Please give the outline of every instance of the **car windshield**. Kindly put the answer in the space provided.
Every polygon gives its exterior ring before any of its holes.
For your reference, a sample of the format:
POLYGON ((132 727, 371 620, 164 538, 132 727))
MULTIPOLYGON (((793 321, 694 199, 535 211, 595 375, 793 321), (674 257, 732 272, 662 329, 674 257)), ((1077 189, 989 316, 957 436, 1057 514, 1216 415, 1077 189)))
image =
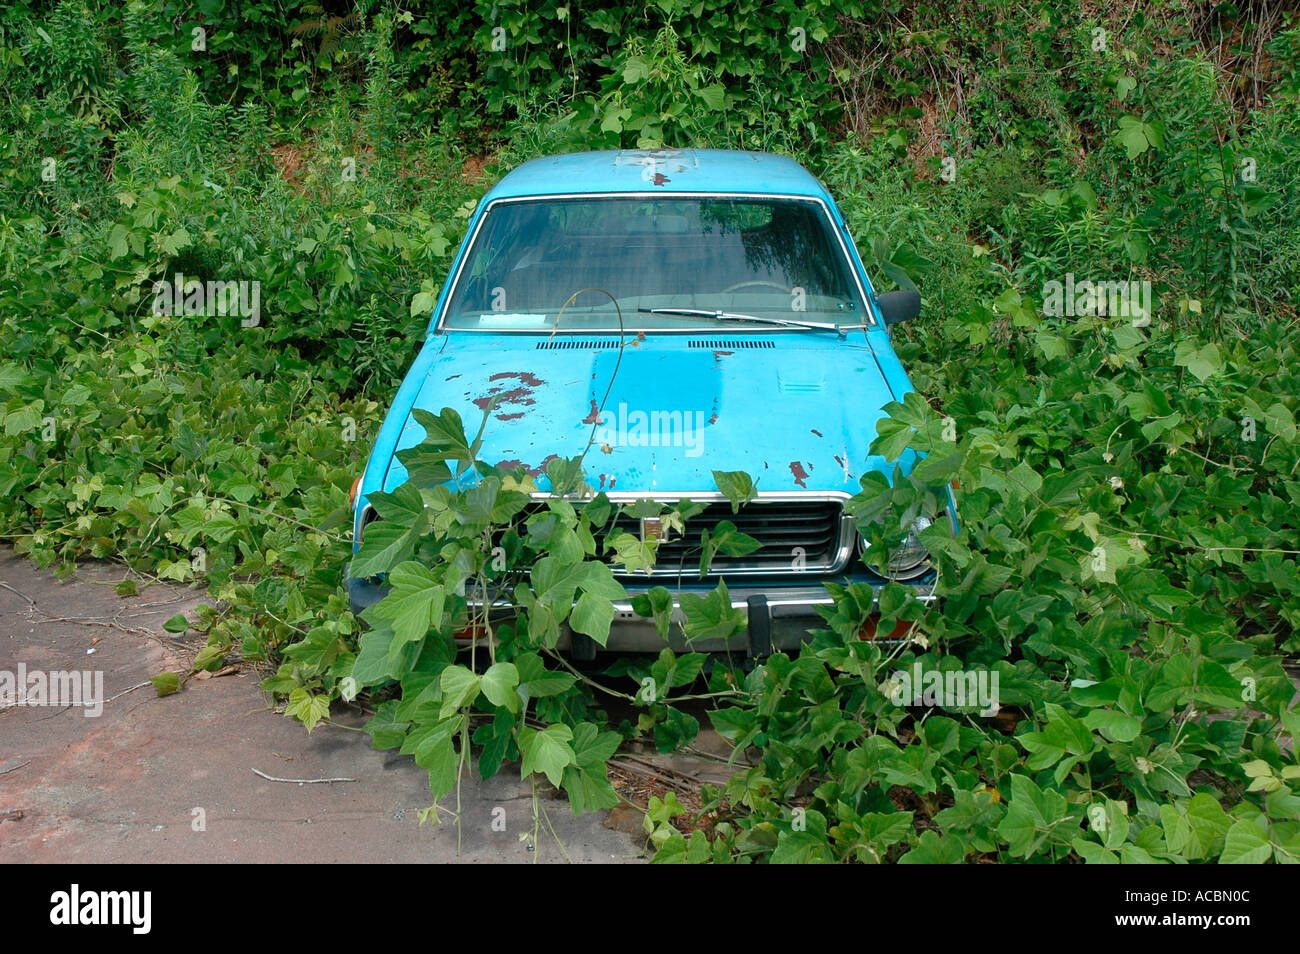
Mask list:
POLYGON ((687 331, 724 328, 743 332, 793 331, 792 325, 860 325, 868 320, 849 263, 821 204, 792 198, 666 197, 548 199, 498 203, 488 212, 458 274, 442 327, 466 330, 553 331, 562 308, 559 331, 618 332, 616 307, 603 292, 585 292, 564 308, 576 291, 601 287, 617 299, 625 330, 687 331), (650 311, 703 311, 707 314, 646 313, 650 311))

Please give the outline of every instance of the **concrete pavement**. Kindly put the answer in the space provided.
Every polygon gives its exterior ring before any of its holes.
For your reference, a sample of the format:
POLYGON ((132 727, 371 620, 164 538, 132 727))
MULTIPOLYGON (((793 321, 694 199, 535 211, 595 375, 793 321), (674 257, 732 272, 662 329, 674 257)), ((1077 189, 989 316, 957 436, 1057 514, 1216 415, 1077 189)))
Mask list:
MULTIPOLYGON (((76 707, 14 705, 0 712, 0 862, 534 862, 630 862, 642 858, 644 841, 624 813, 621 831, 606 827, 608 812, 575 818, 563 798, 540 797, 541 835, 535 839, 532 788, 509 766, 486 784, 472 774, 463 780, 460 832, 445 812, 440 826, 418 826, 416 812, 432 803, 425 772, 408 756, 374 751, 366 734, 322 725, 309 736, 301 725, 273 711, 251 668, 224 677, 191 680, 181 693, 158 699, 151 685, 135 688, 160 671, 186 669, 197 646, 179 642, 161 629, 165 620, 204 601, 199 590, 154 584, 135 597, 119 598, 111 586, 128 574, 121 566, 86 564, 66 583, 4 548, 0 556, 0 673, 78 671, 103 674, 103 714, 92 718, 76 707), (355 778, 355 782, 300 784, 268 781, 253 771, 286 779, 355 778)), ((341 720, 360 726, 364 717, 344 715, 341 720)), ((455 810, 455 793, 441 804, 455 810)))

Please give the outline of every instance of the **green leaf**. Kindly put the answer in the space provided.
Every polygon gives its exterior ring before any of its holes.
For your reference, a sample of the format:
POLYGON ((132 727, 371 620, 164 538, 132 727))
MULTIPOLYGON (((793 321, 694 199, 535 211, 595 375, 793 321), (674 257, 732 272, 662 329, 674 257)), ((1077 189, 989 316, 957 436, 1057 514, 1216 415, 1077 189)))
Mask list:
POLYGON ((741 739, 746 738, 757 732, 755 713, 750 709, 732 706, 715 709, 708 713, 715 730, 721 737, 737 745, 741 739))
POLYGON ((1132 742, 1141 732, 1141 719, 1108 709, 1094 709, 1082 720, 1088 728, 1100 731, 1113 742, 1132 742))
POLYGON ((393 640, 392 628, 386 627, 365 633, 360 637, 360 650, 354 663, 351 675, 359 687, 373 686, 397 677, 393 670, 393 661, 389 650, 393 640))
POLYGON ((665 647, 652 667, 651 674, 657 685, 666 689, 688 685, 697 679, 707 658, 706 654, 698 653, 689 653, 678 656, 669 648, 665 647))
POLYGON ((623 67, 623 83, 630 86, 641 83, 650 78, 652 74, 652 68, 642 56, 630 56, 626 60, 623 67))
POLYGON ((745 556, 759 549, 762 545, 760 541, 751 536, 740 531, 729 521, 720 521, 711 535, 707 528, 703 530, 701 536, 702 554, 700 562, 700 576, 707 576, 714 554, 719 553, 730 556, 745 556))
POLYGON ((367 499, 383 521, 394 523, 406 528, 424 528, 426 515, 425 501, 414 483, 409 481, 399 486, 392 494, 374 490, 368 494, 367 499))
POLYGON ((1234 823, 1226 832, 1224 848, 1219 858, 1220 864, 1259 864, 1268 861, 1272 853, 1272 847, 1267 835, 1254 821, 1243 819, 1234 823))
POLYGON ((1049 841, 1068 843, 1064 839, 1072 825, 1076 824, 1065 798, 1058 792, 1051 790, 1044 791, 1025 775, 1013 774, 1010 779, 1012 793, 1004 819, 997 828, 997 833, 1007 842, 1008 850, 1013 857, 1026 858, 1036 853, 1049 841))
POLYGON ((617 600, 626 598, 626 590, 614 577, 611 568, 605 563, 587 560, 576 567, 574 573, 577 584, 585 593, 608 600, 617 600))
POLYGON ((1211 342, 1198 348, 1193 341, 1184 339, 1177 344, 1174 361, 1176 365, 1187 368, 1198 380, 1203 381, 1223 370, 1223 358, 1217 346, 1211 342))
POLYGON ((640 616, 653 619, 657 633, 665 638, 668 634, 672 610, 674 606, 672 595, 665 587, 656 586, 641 594, 634 595, 631 601, 633 610, 640 616))
POLYGON ((1120 849, 1126 842, 1131 827, 1127 803, 1112 799, 1106 799, 1102 802, 1089 806, 1085 816, 1090 830, 1097 834, 1106 848, 1113 850, 1120 849))
POLYGON ((396 748, 402 745, 410 726, 410 722, 394 718, 398 700, 388 700, 379 706, 374 716, 363 726, 363 730, 372 736, 372 743, 375 749, 380 750, 396 748))
POLYGON ((606 542, 607 549, 613 550, 615 562, 630 573, 652 570, 655 562, 655 552, 650 545, 628 532, 617 532, 608 536, 606 542))
POLYGON ((931 416, 930 408, 919 393, 910 390, 901 402, 890 402, 882 408, 886 416, 880 417, 876 422, 877 437, 873 440, 869 448, 871 454, 878 455, 888 462, 897 461, 910 446, 919 429, 923 428, 931 416))
POLYGON ((1133 116, 1123 116, 1118 120, 1117 129, 1111 136, 1117 143, 1124 146, 1129 159, 1135 159, 1150 148, 1161 146, 1163 138, 1157 125, 1145 123, 1133 116))
POLYGON ((37 401, 31 404, 27 404, 5 414, 4 419, 4 436, 12 436, 22 434, 38 426, 41 422, 44 405, 42 401, 37 401))
MULTIPOLYGON (((1206 793, 1197 793, 1185 805, 1185 818, 1188 828, 1185 851, 1188 860, 1197 860, 1210 857, 1220 839, 1224 839, 1233 822, 1213 795, 1206 793)), ((1178 850, 1170 843, 1171 850, 1178 850)))
POLYGON ((864 834, 871 843, 878 848, 885 848, 904 840, 913 830, 913 813, 909 811, 882 813, 868 812, 861 817, 861 827, 864 834))
POLYGON ((413 555, 419 535, 406 526, 378 521, 366 525, 362 538, 362 544, 353 558, 350 570, 351 576, 362 579, 387 572, 413 555))
POLYGON ((569 620, 571 628, 578 632, 588 635, 602 647, 608 643, 610 626, 615 616, 615 610, 613 604, 609 599, 595 596, 588 592, 584 592, 573 609, 569 620))
POLYGON ((799 831, 791 832, 781 831, 778 836, 778 843, 769 860, 771 864, 825 864, 833 861, 833 856, 824 834, 819 835, 809 831, 799 831))
POLYGON ((713 470, 712 475, 717 489, 730 501, 733 513, 737 513, 741 506, 756 499, 757 493, 756 485, 748 473, 741 471, 732 471, 728 472, 713 470))
POLYGON ((1074 849, 1084 860, 1086 864, 1119 864, 1120 860, 1115 854, 1096 842, 1088 840, 1082 836, 1077 836, 1072 839, 1071 845, 1074 849))
POLYGON ((932 830, 926 830, 921 835, 917 846, 899 859, 899 864, 961 864, 965 855, 965 848, 960 837, 949 834, 940 835, 932 830))
POLYGON ((109 233, 108 244, 110 261, 122 258, 128 254, 128 232, 127 227, 119 223, 113 226, 109 233))
POLYGON ((225 657, 230 651, 230 645, 215 644, 205 646, 198 652, 192 665, 192 671, 197 672, 202 670, 215 671, 219 670, 225 657))
MULTIPOLYGON (((981 836, 995 828, 1005 812, 1005 806, 993 799, 989 793, 958 788, 953 791, 954 805, 941 811, 935 815, 935 821, 944 832, 962 832, 973 831, 981 836)), ((996 847, 989 843, 988 848, 996 847)))
POLYGON ((602 132, 621 133, 624 127, 624 122, 632 116, 632 109, 611 104, 604 111, 603 117, 599 127, 602 132))
POLYGON ((488 701, 495 705, 503 707, 514 713, 519 711, 520 701, 516 688, 519 684, 519 673, 514 664, 507 662, 501 662, 491 665, 481 678, 481 688, 488 701))
POLYGON ((432 571, 420 563, 408 561, 397 566, 389 576, 390 590, 380 601, 363 612, 363 617, 369 621, 389 620, 394 634, 389 650, 390 657, 394 657, 407 644, 424 638, 429 630, 442 622, 446 593, 442 584, 432 571))
POLYGON ((397 452, 398 460, 407 468, 409 480, 419 486, 435 486, 448 480, 451 474, 447 461, 456 463, 456 475, 463 473, 473 464, 473 455, 466 436, 462 419, 454 409, 444 408, 437 416, 422 408, 415 408, 411 415, 425 431, 425 436, 418 445, 397 452))
POLYGON ((1040 327, 1035 333, 1036 344, 1047 359, 1065 358, 1069 353, 1069 346, 1066 338, 1049 332, 1046 328, 1040 327))
POLYGON ((313 730, 318 723, 329 714, 330 704, 328 696, 324 694, 314 694, 303 688, 296 688, 290 694, 286 710, 286 714, 304 723, 309 733, 313 730))
POLYGON ((568 726, 558 723, 547 726, 542 732, 526 726, 519 731, 519 746, 522 756, 521 777, 526 778, 535 772, 541 772, 557 789, 562 784, 564 769, 577 761, 571 743, 574 737, 573 732, 568 726))
POLYGON ((32 381, 32 376, 19 364, 12 362, 0 363, 0 393, 17 394, 18 390, 32 381))
POLYGON ((654 727, 654 737, 657 750, 662 753, 672 752, 692 742, 698 734, 699 722, 694 716, 674 706, 668 706, 661 721, 657 722, 654 727))
POLYGON ((1059 705, 1047 703, 1046 710, 1048 721, 1041 731, 1024 733, 1019 737, 1020 743, 1032 754, 1026 764, 1029 769, 1036 771, 1053 766, 1067 754, 1079 757, 1087 757, 1097 746, 1086 723, 1070 715, 1059 705))
POLYGON ((180 678, 179 673, 173 672, 162 672, 150 678, 151 683, 155 688, 159 697, 169 695, 178 691, 180 684, 179 680, 180 678))
POLYGON ((725 99, 725 87, 715 84, 699 88, 695 92, 701 98, 711 111, 716 112, 723 110, 725 99))
POLYGON ((889 417, 882 417, 876 422, 877 436, 870 445, 869 451, 889 462, 897 461, 910 446, 916 432, 912 426, 889 417))
POLYGON ((446 406, 437 416, 422 408, 414 408, 411 415, 425 430, 424 441, 434 446, 447 448, 467 454, 469 447, 462 419, 457 411, 446 406))
POLYGON ((607 777, 600 777, 572 766, 567 766, 563 773, 562 787, 568 796, 571 808, 576 817, 586 812, 611 808, 619 804, 619 797, 607 777))
POLYGON ((473 740, 482 746, 479 759, 480 776, 485 780, 494 776, 507 756, 512 742, 515 725, 515 718, 511 713, 499 709, 493 720, 480 726, 473 734, 473 740))
POLYGON ((569 798, 575 817, 587 811, 613 807, 620 801, 608 779, 607 762, 621 744, 622 738, 617 732, 601 731, 595 723, 581 722, 574 728, 572 746, 576 762, 564 769, 563 787, 569 798))
POLYGON ((576 681, 576 676, 570 673, 547 670, 540 656, 535 653, 522 653, 515 660, 519 676, 519 685, 529 698, 538 698, 556 695, 567 691, 576 681))
POLYGON ((447 719, 469 703, 477 696, 480 686, 480 678, 465 666, 453 665, 443 670, 440 679, 443 695, 440 718, 447 719))
POLYGON ((732 606, 730 597, 724 582, 720 581, 717 588, 703 596, 682 590, 680 606, 685 618, 683 629, 688 641, 731 637, 743 631, 748 626, 748 618, 745 610, 732 606))
POLYGON ((459 757, 453 742, 453 737, 460 725, 460 719, 449 719, 415 728, 408 735, 401 748, 401 753, 413 755, 416 763, 428 773, 431 792, 437 800, 455 789, 459 765, 459 757))
POLYGON ((436 745, 431 746, 415 758, 416 763, 428 772, 430 790, 436 800, 454 791, 459 767, 459 757, 449 733, 445 739, 440 739, 436 745))

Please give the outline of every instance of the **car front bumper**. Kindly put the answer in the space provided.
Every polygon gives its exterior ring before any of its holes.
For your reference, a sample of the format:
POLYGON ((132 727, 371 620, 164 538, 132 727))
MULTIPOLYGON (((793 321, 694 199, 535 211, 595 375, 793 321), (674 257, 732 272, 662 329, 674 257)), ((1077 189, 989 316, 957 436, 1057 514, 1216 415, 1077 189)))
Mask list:
MULTIPOLYGON (((747 585, 728 591, 732 608, 744 610, 748 616, 745 629, 728 638, 687 640, 680 625, 685 619, 679 603, 683 593, 705 594, 713 588, 701 586, 683 587, 674 592, 667 645, 676 652, 731 652, 760 657, 775 651, 795 650, 809 638, 810 630, 827 627, 816 607, 832 605, 833 599, 821 584, 747 585)), ((607 652, 658 652, 666 645, 651 619, 638 615, 632 608, 632 598, 646 590, 626 586, 628 598, 613 601, 615 613, 607 643, 603 648, 584 635, 573 633, 567 625, 562 627, 558 648, 571 652, 578 659, 592 659, 598 649, 607 652)), ((346 581, 352 611, 357 614, 382 599, 388 589, 385 585, 348 576, 346 581)), ((928 603, 935 599, 933 582, 907 583, 919 600, 928 603)), ((839 583, 862 582, 872 586, 877 600, 884 583, 850 577, 834 580, 839 583)), ((512 606, 503 602, 495 605, 502 618, 509 618, 512 606)))

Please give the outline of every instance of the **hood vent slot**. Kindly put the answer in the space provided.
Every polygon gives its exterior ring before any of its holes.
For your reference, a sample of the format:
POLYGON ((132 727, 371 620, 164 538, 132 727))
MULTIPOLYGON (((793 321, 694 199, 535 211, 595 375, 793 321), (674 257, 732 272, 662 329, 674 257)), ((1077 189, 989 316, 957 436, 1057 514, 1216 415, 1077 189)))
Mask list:
POLYGON ((557 338, 552 340, 536 343, 536 350, 590 350, 597 351, 618 347, 618 339, 591 339, 587 340, 563 338, 557 338))
POLYGON ((768 339, 693 339, 688 342, 688 348, 695 349, 717 350, 724 349, 771 349, 775 348, 774 342, 768 339))
MULTIPOLYGON (((688 348, 699 350, 724 350, 775 349, 775 343, 768 339, 692 339, 688 341, 688 348)), ((619 345, 618 339, 581 339, 557 338, 550 340, 536 343, 535 350, 580 350, 597 351, 617 349, 619 345)), ((633 336, 629 335, 629 343, 633 336)))

